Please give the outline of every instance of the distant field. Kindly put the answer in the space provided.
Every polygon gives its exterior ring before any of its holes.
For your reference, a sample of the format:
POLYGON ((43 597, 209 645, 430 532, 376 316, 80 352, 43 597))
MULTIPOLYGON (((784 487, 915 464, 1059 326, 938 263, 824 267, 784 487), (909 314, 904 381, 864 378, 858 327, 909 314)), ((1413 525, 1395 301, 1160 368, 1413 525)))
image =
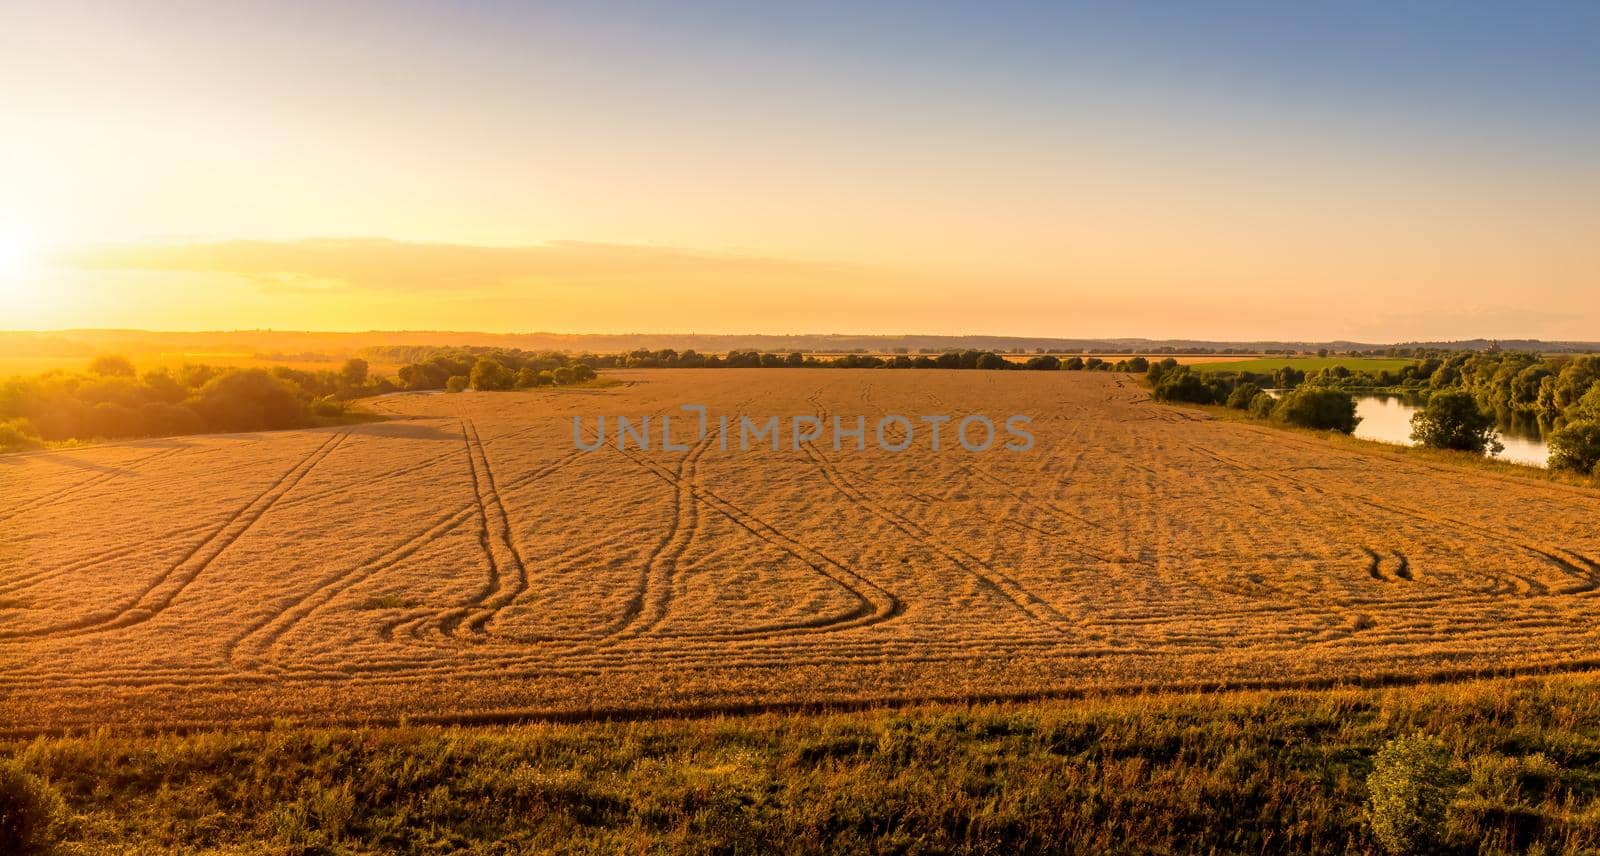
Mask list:
POLYGON ((1268 373, 1287 366, 1306 371, 1322 369, 1341 365, 1353 370, 1376 372, 1386 370, 1397 371, 1413 361, 1409 358, 1389 358, 1331 357, 1271 357, 1228 359, 1198 359, 1188 364, 1198 370, 1220 370, 1268 373))
POLYGON ((1099 689, 1356 684, 1579 666, 1600 657, 1592 600, 1600 584, 1600 493, 1392 457, 1151 403, 1139 382, 1117 373, 733 369, 618 371, 619 388, 520 393, 398 394, 374 401, 392 420, 343 428, 174 438, 0 458, 0 732, 106 724, 227 724, 281 717, 354 721, 470 721, 534 715, 583 717, 921 699, 1041 697, 1099 689), (672 412, 683 402, 705 403, 712 414, 1032 414, 1038 445, 1031 453, 930 451, 924 441, 901 455, 816 442, 743 453, 690 437, 689 451, 573 451, 571 417, 672 412))

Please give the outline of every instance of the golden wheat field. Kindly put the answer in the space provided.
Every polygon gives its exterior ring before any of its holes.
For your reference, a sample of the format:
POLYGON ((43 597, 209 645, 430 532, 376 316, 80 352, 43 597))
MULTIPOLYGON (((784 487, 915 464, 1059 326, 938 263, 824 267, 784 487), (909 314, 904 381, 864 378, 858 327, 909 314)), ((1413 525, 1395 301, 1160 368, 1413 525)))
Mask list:
POLYGON ((0 729, 13 732, 87 725, 582 716, 929 698, 1042 696, 1105 688, 1314 685, 1593 665, 1599 657, 1600 499, 1579 489, 1444 466, 1153 404, 1135 378, 1100 373, 796 370, 620 371, 618 388, 518 393, 403 394, 372 401, 390 421, 333 429, 154 440, 0 458, 0 729), (821 441, 742 451, 688 434, 687 451, 574 449, 572 416, 675 414, 685 402, 735 416, 1031 415, 1036 444, 1030 452, 930 450, 923 436, 904 454, 821 441))

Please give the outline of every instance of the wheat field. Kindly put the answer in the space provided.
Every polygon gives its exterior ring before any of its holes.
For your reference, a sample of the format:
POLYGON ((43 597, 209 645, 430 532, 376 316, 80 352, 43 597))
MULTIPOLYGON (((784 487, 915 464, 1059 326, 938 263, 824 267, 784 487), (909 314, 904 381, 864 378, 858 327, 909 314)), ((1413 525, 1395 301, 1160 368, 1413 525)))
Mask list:
POLYGON ((523 716, 584 717, 948 698, 1031 698, 1105 690, 1354 684, 1591 667, 1600 659, 1594 612, 1600 580, 1600 498, 1580 489, 1453 467, 1153 404, 1136 378, 1100 373, 794 370, 618 371, 618 388, 518 393, 400 394, 371 402, 389 421, 332 429, 176 438, 0 457, 0 730, 13 733, 96 725, 157 726, 275 721, 482 721, 523 716), (671 414, 683 403, 704 404, 713 415, 1031 415, 1036 444, 1029 452, 928 450, 923 439, 902 454, 819 442, 744 451, 690 438, 688 452, 573 448, 572 416, 671 414))

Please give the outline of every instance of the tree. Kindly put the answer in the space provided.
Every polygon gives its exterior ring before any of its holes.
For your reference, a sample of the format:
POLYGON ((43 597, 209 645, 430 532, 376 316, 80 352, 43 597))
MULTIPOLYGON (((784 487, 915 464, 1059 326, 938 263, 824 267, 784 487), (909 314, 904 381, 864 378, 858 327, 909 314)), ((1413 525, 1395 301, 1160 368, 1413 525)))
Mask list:
POLYGON ((516 377, 498 361, 488 358, 479 358, 471 369, 469 381, 472 389, 479 391, 493 391, 511 389, 516 377))
POLYGON ((1085 362, 1083 358, 1079 356, 1072 356, 1065 361, 1062 367, 1064 370, 1075 371, 1083 370, 1085 366, 1085 362))
POLYGON ((1351 434, 1360 420, 1355 414, 1355 401, 1349 393, 1339 390, 1304 385, 1284 395, 1274 406, 1272 417, 1276 420, 1303 427, 1321 430, 1334 430, 1351 434))
POLYGON ((1266 419, 1271 417, 1272 412, 1276 405, 1277 399, 1269 393, 1262 391, 1254 396, 1249 403, 1248 408, 1250 415, 1257 418, 1266 419))
POLYGON ((1413 415, 1411 439, 1427 447, 1482 453, 1490 448, 1498 452, 1502 447, 1495 438, 1495 418, 1481 409, 1472 394, 1464 391, 1445 391, 1432 394, 1425 407, 1413 415))
POLYGON ((286 382, 261 369, 232 370, 211 380, 197 394, 193 405, 210 429, 222 431, 276 430, 310 425, 306 410, 292 387, 286 382))
POLYGON ((1206 404, 1211 404, 1217 402, 1212 389, 1200 375, 1186 368, 1180 368, 1163 374, 1161 381, 1154 388, 1153 395, 1157 400, 1206 404))
POLYGON ((1244 382, 1235 387, 1229 394, 1226 400, 1226 405, 1231 408, 1243 410, 1249 408, 1256 396, 1263 393, 1261 387, 1251 382, 1244 382))
POLYGON ((468 387, 469 381, 468 377, 463 375, 455 375, 448 378, 446 382, 445 388, 447 392, 456 393, 462 392, 468 387))
POLYGON ((575 376, 572 367, 566 366, 562 366, 554 370, 553 375, 553 380, 556 385, 568 385, 574 382, 575 376))
POLYGON ((352 388, 360 388, 365 384, 370 366, 366 360, 358 358, 353 358, 346 361, 341 368, 340 377, 345 385, 352 388))
POLYGON ((1034 356, 1025 362, 1025 368, 1031 370, 1037 370, 1052 371, 1060 369, 1061 365, 1061 361, 1057 357, 1050 355, 1034 356))
POLYGON ((90 373, 103 376, 114 377, 131 377, 135 376, 135 370, 131 362, 125 357, 118 355, 102 355, 94 359, 89 366, 90 373))
POLYGON ((1600 422, 1590 421, 1577 421, 1569 424, 1553 432, 1549 438, 1550 455, 1548 461, 1550 468, 1576 471, 1582 473, 1600 475, 1600 422))

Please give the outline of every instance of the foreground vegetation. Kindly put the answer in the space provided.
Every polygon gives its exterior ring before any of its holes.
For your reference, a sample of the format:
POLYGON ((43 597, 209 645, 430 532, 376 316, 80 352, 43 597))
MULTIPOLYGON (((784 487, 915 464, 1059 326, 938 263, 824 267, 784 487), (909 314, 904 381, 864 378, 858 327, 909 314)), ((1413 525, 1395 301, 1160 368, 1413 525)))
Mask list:
MULTIPOLYGON (((0 745, 13 770, 62 797, 49 833, 67 853, 179 851, 264 852, 696 853, 1381 852, 1398 841, 1422 852, 1578 852, 1600 846, 1600 682, 1584 677, 1370 691, 1116 698, 1010 706, 948 707, 687 720, 463 728, 307 729, 285 725, 263 732, 138 736, 105 731, 0 745)), ((0 800, 24 799, 14 783, 0 800)))

